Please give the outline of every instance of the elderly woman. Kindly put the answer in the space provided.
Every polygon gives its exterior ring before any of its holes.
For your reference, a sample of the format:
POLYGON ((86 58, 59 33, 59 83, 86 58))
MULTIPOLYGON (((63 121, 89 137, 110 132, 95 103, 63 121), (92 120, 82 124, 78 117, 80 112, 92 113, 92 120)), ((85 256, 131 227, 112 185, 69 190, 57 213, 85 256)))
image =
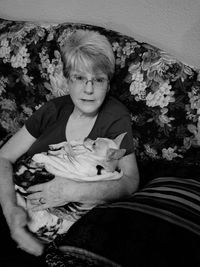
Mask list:
POLYGON ((62 141, 83 140, 87 137, 94 139, 101 137, 114 138, 120 134, 126 132, 126 134, 120 147, 126 149, 126 153, 120 160, 118 166, 123 172, 123 177, 118 180, 99 182, 80 182, 74 181, 60 177, 56 177, 51 181, 42 184, 31 186, 29 189, 30 194, 28 198, 32 204, 32 210, 39 210, 63 205, 69 202, 82 202, 86 203, 95 202, 102 203, 127 197, 137 190, 139 181, 138 170, 133 148, 131 124, 129 113, 126 109, 120 102, 109 95, 110 81, 114 72, 115 61, 111 45, 105 37, 96 32, 84 30, 77 30, 68 37, 65 42, 62 49, 62 55, 64 66, 64 73, 67 83, 69 95, 59 97, 48 102, 33 114, 19 131, 4 145, 0 151, 0 198, 2 209, 11 233, 11 235, 20 248, 33 255, 41 255, 43 250, 43 245, 28 232, 26 227, 28 218, 26 212, 16 204, 15 192, 12 177, 12 164, 22 155, 26 152, 30 155, 41 152, 47 151, 50 144, 62 142, 62 141))

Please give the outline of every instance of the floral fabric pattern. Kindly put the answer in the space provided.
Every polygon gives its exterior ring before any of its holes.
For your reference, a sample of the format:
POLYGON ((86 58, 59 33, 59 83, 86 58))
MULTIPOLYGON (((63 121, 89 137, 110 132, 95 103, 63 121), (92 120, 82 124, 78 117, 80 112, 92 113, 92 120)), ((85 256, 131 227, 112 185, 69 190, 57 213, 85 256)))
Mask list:
POLYGON ((111 84, 111 93, 127 106, 130 112, 134 136, 133 141, 139 165, 142 171, 145 165, 152 166, 155 162, 158 171, 161 162, 165 166, 187 167, 191 166, 198 170, 200 166, 200 155, 199 151, 200 141, 200 70, 184 64, 165 52, 146 43, 139 42, 133 38, 104 28, 88 25, 67 23, 48 25, 11 21, 0 19, 0 146, 20 128, 28 117, 44 103, 54 97, 68 93, 65 79, 63 75, 63 66, 60 53, 60 49, 66 37, 79 28, 99 31, 107 37, 111 43, 116 57, 116 72, 111 84))

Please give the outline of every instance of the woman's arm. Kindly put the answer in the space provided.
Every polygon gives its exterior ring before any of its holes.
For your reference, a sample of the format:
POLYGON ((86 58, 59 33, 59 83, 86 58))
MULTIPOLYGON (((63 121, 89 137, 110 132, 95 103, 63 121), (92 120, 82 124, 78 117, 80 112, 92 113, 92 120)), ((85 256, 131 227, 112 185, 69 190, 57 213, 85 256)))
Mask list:
POLYGON ((10 230, 12 238, 15 240, 19 247, 30 253, 35 255, 39 255, 42 253, 43 247, 32 235, 26 231, 26 227, 28 220, 26 211, 17 205, 15 190, 13 182, 13 178, 12 165, 22 154, 26 152, 31 145, 36 139, 29 133, 24 126, 0 149, 0 202, 2 209, 10 230))
POLYGON ((118 180, 107 181, 89 182, 80 182, 74 181, 61 177, 57 177, 51 181, 46 183, 32 186, 28 190, 33 193, 28 196, 34 206, 33 207, 34 210, 38 210, 45 209, 51 207, 61 206, 69 202, 99 203, 98 204, 107 202, 130 196, 130 194, 136 191, 138 187, 139 181, 139 177, 138 170, 134 153, 132 153, 122 158, 119 162, 119 167, 124 173, 123 177, 118 180), (37 205, 40 198, 44 199, 46 203, 41 205, 37 205))
POLYGON ((16 198, 15 198, 12 173, 12 164, 24 153, 25 153, 35 140, 33 136, 29 134, 25 127, 22 127, 0 150, 0 202, 2 206, 3 209, 8 210, 10 206, 15 205, 16 205, 16 198))

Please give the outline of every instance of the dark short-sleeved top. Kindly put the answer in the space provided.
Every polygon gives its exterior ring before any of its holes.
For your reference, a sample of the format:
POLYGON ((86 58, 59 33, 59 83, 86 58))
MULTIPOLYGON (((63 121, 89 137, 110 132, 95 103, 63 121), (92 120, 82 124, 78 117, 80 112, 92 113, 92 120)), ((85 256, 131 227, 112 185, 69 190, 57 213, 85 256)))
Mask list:
MULTIPOLYGON (((74 108, 74 105, 69 95, 53 99, 46 103, 40 108, 26 121, 25 125, 29 133, 37 139, 32 145, 27 152, 31 156, 35 154, 35 153, 46 152, 50 144, 55 144, 61 142, 66 141, 66 137, 65 133, 67 123, 70 116, 74 108)), ((91 131, 87 137, 94 140, 98 137, 110 138, 113 139, 122 133, 127 132, 121 144, 121 148, 126 148, 126 154, 130 154, 134 151, 133 142, 131 123, 130 115, 128 111, 124 105, 116 99, 114 97, 108 96, 105 100, 99 111, 97 118, 93 127, 91 131)))

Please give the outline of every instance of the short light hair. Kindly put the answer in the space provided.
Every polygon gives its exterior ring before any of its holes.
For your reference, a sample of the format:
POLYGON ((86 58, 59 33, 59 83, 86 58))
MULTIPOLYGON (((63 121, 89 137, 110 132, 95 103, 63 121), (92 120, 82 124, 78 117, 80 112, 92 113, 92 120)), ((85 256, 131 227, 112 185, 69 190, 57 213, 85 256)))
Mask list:
POLYGON ((63 61, 64 70, 64 74, 68 79, 70 72, 76 69, 82 65, 87 70, 91 70, 94 72, 100 70, 107 75, 110 80, 114 74, 115 66, 115 57, 110 43, 106 37, 95 31, 83 30, 76 30, 66 38, 65 42, 61 48, 61 52, 63 61))

